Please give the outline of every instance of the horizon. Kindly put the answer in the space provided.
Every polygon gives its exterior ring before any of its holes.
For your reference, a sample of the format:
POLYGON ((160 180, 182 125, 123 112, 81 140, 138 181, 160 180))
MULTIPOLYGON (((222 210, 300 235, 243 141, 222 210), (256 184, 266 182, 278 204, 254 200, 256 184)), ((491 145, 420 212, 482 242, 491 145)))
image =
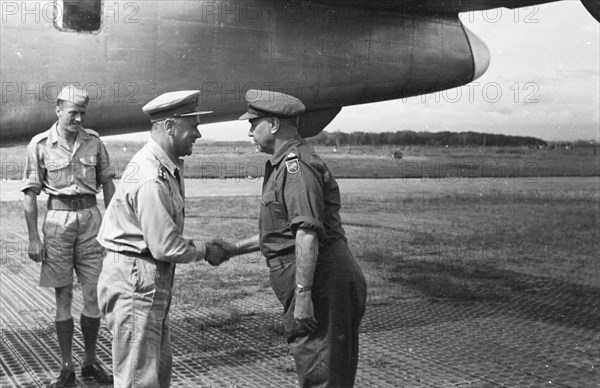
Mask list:
MULTIPOLYGON (((534 136, 526 135, 509 135, 500 133, 484 132, 480 132, 471 130, 465 131, 450 131, 446 130, 434 131, 427 130, 419 131, 409 129, 395 130, 379 132, 369 132, 360 130, 349 132, 342 132, 346 134, 363 133, 371 133, 373 134, 384 133, 410 132, 432 134, 447 132, 452 134, 471 133, 485 135, 529 138, 533 138, 548 143, 591 143, 600 145, 600 141, 596 139, 575 139, 571 140, 563 139, 549 140, 534 136)), ((102 136, 102 141, 107 142, 146 143, 150 138, 150 131, 143 131, 124 135, 102 136), (142 140, 139 139, 143 136, 142 140)), ((204 143, 248 143, 249 146, 253 145, 250 140, 242 139, 223 139, 223 140, 206 137, 203 133, 202 126, 200 129, 202 136, 198 141, 200 146, 204 143)), ((326 129, 321 132, 331 134, 342 131, 329 131, 326 129)))

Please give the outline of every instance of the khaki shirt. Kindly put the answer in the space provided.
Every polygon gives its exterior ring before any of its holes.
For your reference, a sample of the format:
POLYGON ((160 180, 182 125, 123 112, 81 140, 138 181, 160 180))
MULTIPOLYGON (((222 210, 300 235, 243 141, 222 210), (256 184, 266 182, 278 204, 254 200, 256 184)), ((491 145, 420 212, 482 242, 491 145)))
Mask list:
POLYGON ((345 238, 339 214, 341 200, 338 184, 326 165, 311 148, 301 139, 293 139, 282 146, 266 163, 259 220, 260 247, 264 256, 268 259, 295 254, 295 237, 298 227, 313 230, 318 234, 320 247, 324 247, 341 238, 345 238))
POLYGON ((199 252, 192 241, 183 237, 185 194, 182 174, 183 162, 181 161, 176 165, 152 138, 132 159, 125 170, 119 184, 106 212, 97 238, 101 245, 112 251, 145 255, 150 254, 155 260, 173 262, 189 262, 197 259, 199 252))
POLYGON ((95 195, 100 191, 102 185, 115 178, 115 173, 110 163, 108 154, 104 145, 95 131, 88 129, 80 129, 73 149, 70 149, 64 139, 60 137, 56 122, 50 129, 33 137, 27 148, 27 157, 24 178, 25 183, 20 191, 32 190, 38 196, 42 190, 49 195, 75 196, 88 194, 95 195))

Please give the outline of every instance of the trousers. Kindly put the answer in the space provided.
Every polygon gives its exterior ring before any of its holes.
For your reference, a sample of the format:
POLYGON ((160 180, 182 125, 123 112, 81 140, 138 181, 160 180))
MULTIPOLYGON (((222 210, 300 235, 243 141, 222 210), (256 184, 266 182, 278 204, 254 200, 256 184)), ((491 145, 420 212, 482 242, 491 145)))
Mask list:
POLYGON ((283 324, 286 338, 291 347, 295 360, 300 386, 304 388, 311 387, 353 387, 358 363, 359 337, 359 327, 365 312, 366 302, 366 282, 363 274, 349 250, 345 239, 340 239, 328 247, 320 248, 315 274, 313 280, 312 297, 318 329, 311 334, 294 320, 296 277, 296 265, 293 261, 283 265, 270 267, 270 279, 274 292, 284 307, 283 324))
POLYGON ((102 271, 98 283, 98 302, 113 335, 112 351, 114 382, 114 387, 154 388, 158 387, 165 388, 170 386, 172 370, 172 354, 168 315, 172 296, 172 287, 175 264, 156 261, 151 256, 130 255, 111 251, 107 251, 104 258, 102 271))

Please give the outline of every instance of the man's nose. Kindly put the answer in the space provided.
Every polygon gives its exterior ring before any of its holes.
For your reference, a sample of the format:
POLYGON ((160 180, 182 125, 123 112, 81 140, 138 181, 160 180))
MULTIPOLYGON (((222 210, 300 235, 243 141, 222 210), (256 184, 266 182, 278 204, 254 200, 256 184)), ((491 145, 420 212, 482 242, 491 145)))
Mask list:
POLYGON ((202 136, 200 132, 198 127, 196 127, 194 133, 195 137, 197 138, 201 138, 202 136))

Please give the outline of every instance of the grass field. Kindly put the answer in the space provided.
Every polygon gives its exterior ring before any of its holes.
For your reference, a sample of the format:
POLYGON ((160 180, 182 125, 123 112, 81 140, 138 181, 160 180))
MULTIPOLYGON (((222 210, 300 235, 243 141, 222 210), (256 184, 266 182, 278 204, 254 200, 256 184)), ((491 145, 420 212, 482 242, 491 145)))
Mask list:
MULTIPOLYGON (((316 147, 317 151, 328 164, 335 176, 339 178, 364 178, 458 177, 462 178, 483 177, 506 177, 529 178, 549 176, 600 176, 600 157, 598 147, 577 148, 573 149, 534 149, 511 147, 463 148, 409 147, 384 147, 354 146, 342 147, 336 152, 330 147, 316 147), (389 156, 396 148, 403 153, 403 159, 394 159, 389 156)), ((203 144, 201 140, 195 147, 193 155, 186 158, 186 177, 204 178, 245 177, 262 177, 267 155, 257 153, 251 144, 203 144)), ((0 160, 2 167, 1 179, 22 179, 24 164, 25 146, 3 148, 0 153, 0 160)), ((120 176, 133 155, 144 144, 109 142, 107 146, 113 164, 120 176)))
MULTIPOLYGON (((533 279, 547 279, 543 282, 553 291, 558 287, 565 303, 559 302, 559 310, 566 314, 574 300, 596 299, 600 285, 600 264, 598 256, 600 237, 599 201, 600 193, 596 187, 572 190, 567 187, 557 187, 556 195, 535 192, 506 194, 491 192, 480 195, 460 194, 433 196, 425 196, 420 199, 390 198, 375 200, 371 197, 344 197, 342 217, 352 250, 368 277, 370 306, 392 306, 408 299, 421 300, 425 303, 458 304, 494 303, 509 306, 522 295, 537 294, 544 299, 544 291, 533 279)), ((268 282, 268 272, 261 257, 254 255, 250 257, 238 257, 216 269, 204 264, 197 266, 179 266, 175 288, 175 309, 215 308, 227 318, 218 321, 220 325, 242 324, 245 319, 253 319, 260 311, 241 312, 230 303, 271 293, 268 282)), ((187 234, 201 239, 219 235, 226 239, 237 239, 256 233, 257 198, 196 198, 188 204, 187 234)))

